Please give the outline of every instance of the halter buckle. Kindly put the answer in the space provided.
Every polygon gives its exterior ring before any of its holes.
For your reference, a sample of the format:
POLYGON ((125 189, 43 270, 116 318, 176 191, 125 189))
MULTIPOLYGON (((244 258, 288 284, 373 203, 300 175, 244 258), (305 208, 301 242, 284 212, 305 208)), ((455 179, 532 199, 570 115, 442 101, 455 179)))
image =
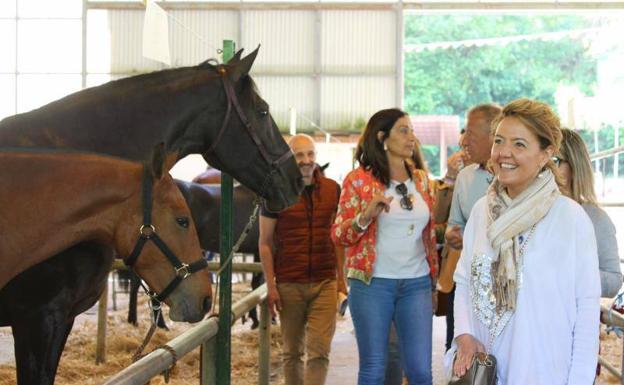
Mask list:
POLYGON ((149 225, 141 225, 139 231, 140 235, 145 238, 151 238, 156 232, 155 226, 151 224, 149 225))
POLYGON ((175 268, 176 276, 181 277, 179 278, 184 279, 191 275, 191 273, 189 269, 189 265, 185 263, 184 263, 180 266, 175 268))

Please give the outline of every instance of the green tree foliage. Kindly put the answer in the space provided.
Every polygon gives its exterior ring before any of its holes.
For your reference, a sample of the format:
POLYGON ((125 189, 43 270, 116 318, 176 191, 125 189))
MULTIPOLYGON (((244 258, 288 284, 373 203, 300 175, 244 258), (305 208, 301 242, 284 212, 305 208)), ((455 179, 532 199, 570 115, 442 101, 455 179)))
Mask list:
MULTIPOLYGON (((495 102, 503 105, 512 100, 522 97, 534 98, 548 103, 556 108, 554 96, 559 86, 575 85, 588 96, 593 94, 593 88, 596 83, 596 61, 589 53, 589 47, 583 39, 566 37, 554 40, 521 40, 516 42, 443 48, 406 53, 404 66, 405 108, 411 114, 436 114, 464 116, 468 108, 482 103, 495 102)), ((422 44, 506 37, 583 29, 595 26, 596 20, 579 16, 422 15, 407 14, 405 18, 405 44, 422 44)), ((432 173, 439 176, 439 149, 435 146, 424 146, 424 155, 432 173)))
MULTIPOLYGON (((587 95, 592 95, 592 87, 596 81, 596 62, 588 53, 588 48, 580 38, 563 38, 549 41, 537 40, 520 41, 502 44, 439 49, 405 53, 405 104, 407 111, 413 114, 443 114, 463 116, 468 108, 481 103, 492 102, 503 104, 520 97, 535 98, 554 105, 554 95, 559 85, 576 85, 587 95)), ((507 16, 405 15, 405 44, 421 44, 514 36, 573 30, 592 27, 592 20, 577 16, 507 16)))

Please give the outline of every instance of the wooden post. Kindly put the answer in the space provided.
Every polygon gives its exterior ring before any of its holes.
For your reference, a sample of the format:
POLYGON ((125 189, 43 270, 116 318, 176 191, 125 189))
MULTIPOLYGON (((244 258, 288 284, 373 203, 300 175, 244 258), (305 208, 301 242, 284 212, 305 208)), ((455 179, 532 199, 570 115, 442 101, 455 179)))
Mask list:
POLYGON ((217 385, 216 378, 216 357, 217 351, 216 338, 212 338, 202 344, 200 349, 200 385, 217 385))
POLYGON ((269 385, 270 375, 270 358, 271 336, 271 319, 269 311, 266 300, 260 304, 260 316, 258 332, 259 332, 259 353, 258 364, 259 362, 258 381, 258 385, 269 385))
POLYGON ((108 276, 104 289, 99 300, 98 311, 97 338, 96 347, 96 364, 104 363, 106 359, 106 332, 107 310, 108 288, 108 276))
MULTIPOLYGON (((216 360, 216 376, 218 385, 230 385, 231 377, 231 293, 232 266, 230 261, 227 266, 223 266, 232 249, 232 213, 233 191, 233 180, 231 176, 222 172, 221 181, 220 234, 220 259, 223 269, 219 279, 219 330, 217 336, 217 344, 218 348, 216 360)), ((234 55, 235 46, 233 41, 229 40, 223 40, 223 62, 229 61, 234 55)))

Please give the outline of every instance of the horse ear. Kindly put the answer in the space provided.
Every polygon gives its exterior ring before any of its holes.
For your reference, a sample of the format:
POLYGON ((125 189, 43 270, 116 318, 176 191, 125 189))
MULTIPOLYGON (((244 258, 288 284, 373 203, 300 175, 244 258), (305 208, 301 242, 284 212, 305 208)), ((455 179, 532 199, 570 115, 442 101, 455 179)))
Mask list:
POLYGON ((239 49, 234 55, 227 63, 227 64, 232 65, 238 63, 241 59, 242 54, 244 50, 245 49, 239 49))
POLYGON ((242 59, 236 63, 232 72, 231 78, 234 83, 238 82, 240 79, 248 74, 255 60, 259 50, 260 44, 253 52, 242 59))
POLYGON ((154 148, 152 152, 151 165, 150 163, 152 174, 155 179, 161 179, 162 176, 166 158, 166 154, 163 142, 157 144, 154 148))

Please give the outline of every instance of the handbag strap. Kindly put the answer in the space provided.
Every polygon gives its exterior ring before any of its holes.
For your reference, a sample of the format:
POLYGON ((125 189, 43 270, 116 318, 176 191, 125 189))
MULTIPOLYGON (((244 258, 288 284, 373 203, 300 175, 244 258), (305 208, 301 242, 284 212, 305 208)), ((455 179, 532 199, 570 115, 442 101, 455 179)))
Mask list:
MULTIPOLYGON (((494 324, 489 330, 489 334, 488 345, 486 351, 488 355, 491 353, 494 342, 496 335, 496 331, 498 327, 500 322, 503 317, 498 317, 497 321, 494 324)), ((520 259, 524 257, 524 253, 527 245, 534 232, 537 222, 531 228, 526 238, 522 243, 520 247, 519 254, 520 259)))

